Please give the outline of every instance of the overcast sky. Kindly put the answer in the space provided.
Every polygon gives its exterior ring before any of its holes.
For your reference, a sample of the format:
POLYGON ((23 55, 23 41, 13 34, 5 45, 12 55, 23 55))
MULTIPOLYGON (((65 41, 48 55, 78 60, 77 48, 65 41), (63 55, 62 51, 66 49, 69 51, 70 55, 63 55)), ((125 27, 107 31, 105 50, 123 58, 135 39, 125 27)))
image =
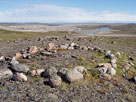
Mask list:
POLYGON ((71 23, 78 22, 133 22, 131 23, 136 22, 136 0, 0 0, 0 22, 45 22, 49 23, 60 22, 67 22, 71 23))

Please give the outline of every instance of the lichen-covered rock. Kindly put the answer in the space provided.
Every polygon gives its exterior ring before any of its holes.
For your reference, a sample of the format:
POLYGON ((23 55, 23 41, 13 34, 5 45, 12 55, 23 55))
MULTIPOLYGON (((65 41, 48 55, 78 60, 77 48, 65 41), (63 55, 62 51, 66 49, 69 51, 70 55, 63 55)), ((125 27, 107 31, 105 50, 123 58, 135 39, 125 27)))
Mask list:
POLYGON ((78 81, 83 79, 83 74, 80 72, 76 70, 69 70, 66 74, 66 78, 69 82, 73 82, 78 81))
POLYGON ((13 74, 12 71, 7 68, 1 68, 0 71, 0 79, 11 78, 12 78, 13 74))

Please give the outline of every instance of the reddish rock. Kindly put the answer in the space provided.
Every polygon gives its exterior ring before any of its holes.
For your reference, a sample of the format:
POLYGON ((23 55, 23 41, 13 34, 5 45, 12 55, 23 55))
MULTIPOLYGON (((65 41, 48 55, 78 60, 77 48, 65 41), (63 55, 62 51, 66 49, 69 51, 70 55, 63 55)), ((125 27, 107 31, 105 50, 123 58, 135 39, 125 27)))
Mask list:
POLYGON ((33 46, 29 49, 29 53, 32 54, 36 54, 38 52, 38 48, 35 46, 33 46))

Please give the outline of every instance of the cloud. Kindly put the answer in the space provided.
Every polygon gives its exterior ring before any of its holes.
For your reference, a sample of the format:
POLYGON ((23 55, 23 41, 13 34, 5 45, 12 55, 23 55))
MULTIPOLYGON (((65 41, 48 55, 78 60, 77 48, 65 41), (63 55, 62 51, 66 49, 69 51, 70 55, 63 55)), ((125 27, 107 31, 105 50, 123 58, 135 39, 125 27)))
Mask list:
POLYGON ((136 14, 130 14, 119 12, 102 11, 98 12, 87 11, 87 10, 81 8, 67 7, 55 5, 47 4, 30 4, 26 6, 25 6, 22 8, 11 9, 3 11, 0 11, 0 22, 89 22, 93 21, 102 22, 115 22, 113 21, 120 22, 136 22, 136 14))

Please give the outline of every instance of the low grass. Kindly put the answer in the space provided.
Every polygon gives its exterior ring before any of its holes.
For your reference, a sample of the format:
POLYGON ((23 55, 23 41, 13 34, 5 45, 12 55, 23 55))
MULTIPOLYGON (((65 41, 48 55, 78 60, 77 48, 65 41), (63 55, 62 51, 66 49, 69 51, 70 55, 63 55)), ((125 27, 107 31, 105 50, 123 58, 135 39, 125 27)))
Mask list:
POLYGON ((28 39, 41 37, 52 36, 60 36, 65 35, 69 32, 65 31, 58 31, 54 32, 56 31, 44 32, 28 32, 14 31, 0 29, 0 39, 3 39, 5 41, 13 41, 19 39, 28 39))
POLYGON ((128 24, 126 25, 122 25, 109 27, 114 30, 116 31, 112 31, 112 33, 117 34, 134 34, 135 36, 136 32, 136 24, 128 24))

